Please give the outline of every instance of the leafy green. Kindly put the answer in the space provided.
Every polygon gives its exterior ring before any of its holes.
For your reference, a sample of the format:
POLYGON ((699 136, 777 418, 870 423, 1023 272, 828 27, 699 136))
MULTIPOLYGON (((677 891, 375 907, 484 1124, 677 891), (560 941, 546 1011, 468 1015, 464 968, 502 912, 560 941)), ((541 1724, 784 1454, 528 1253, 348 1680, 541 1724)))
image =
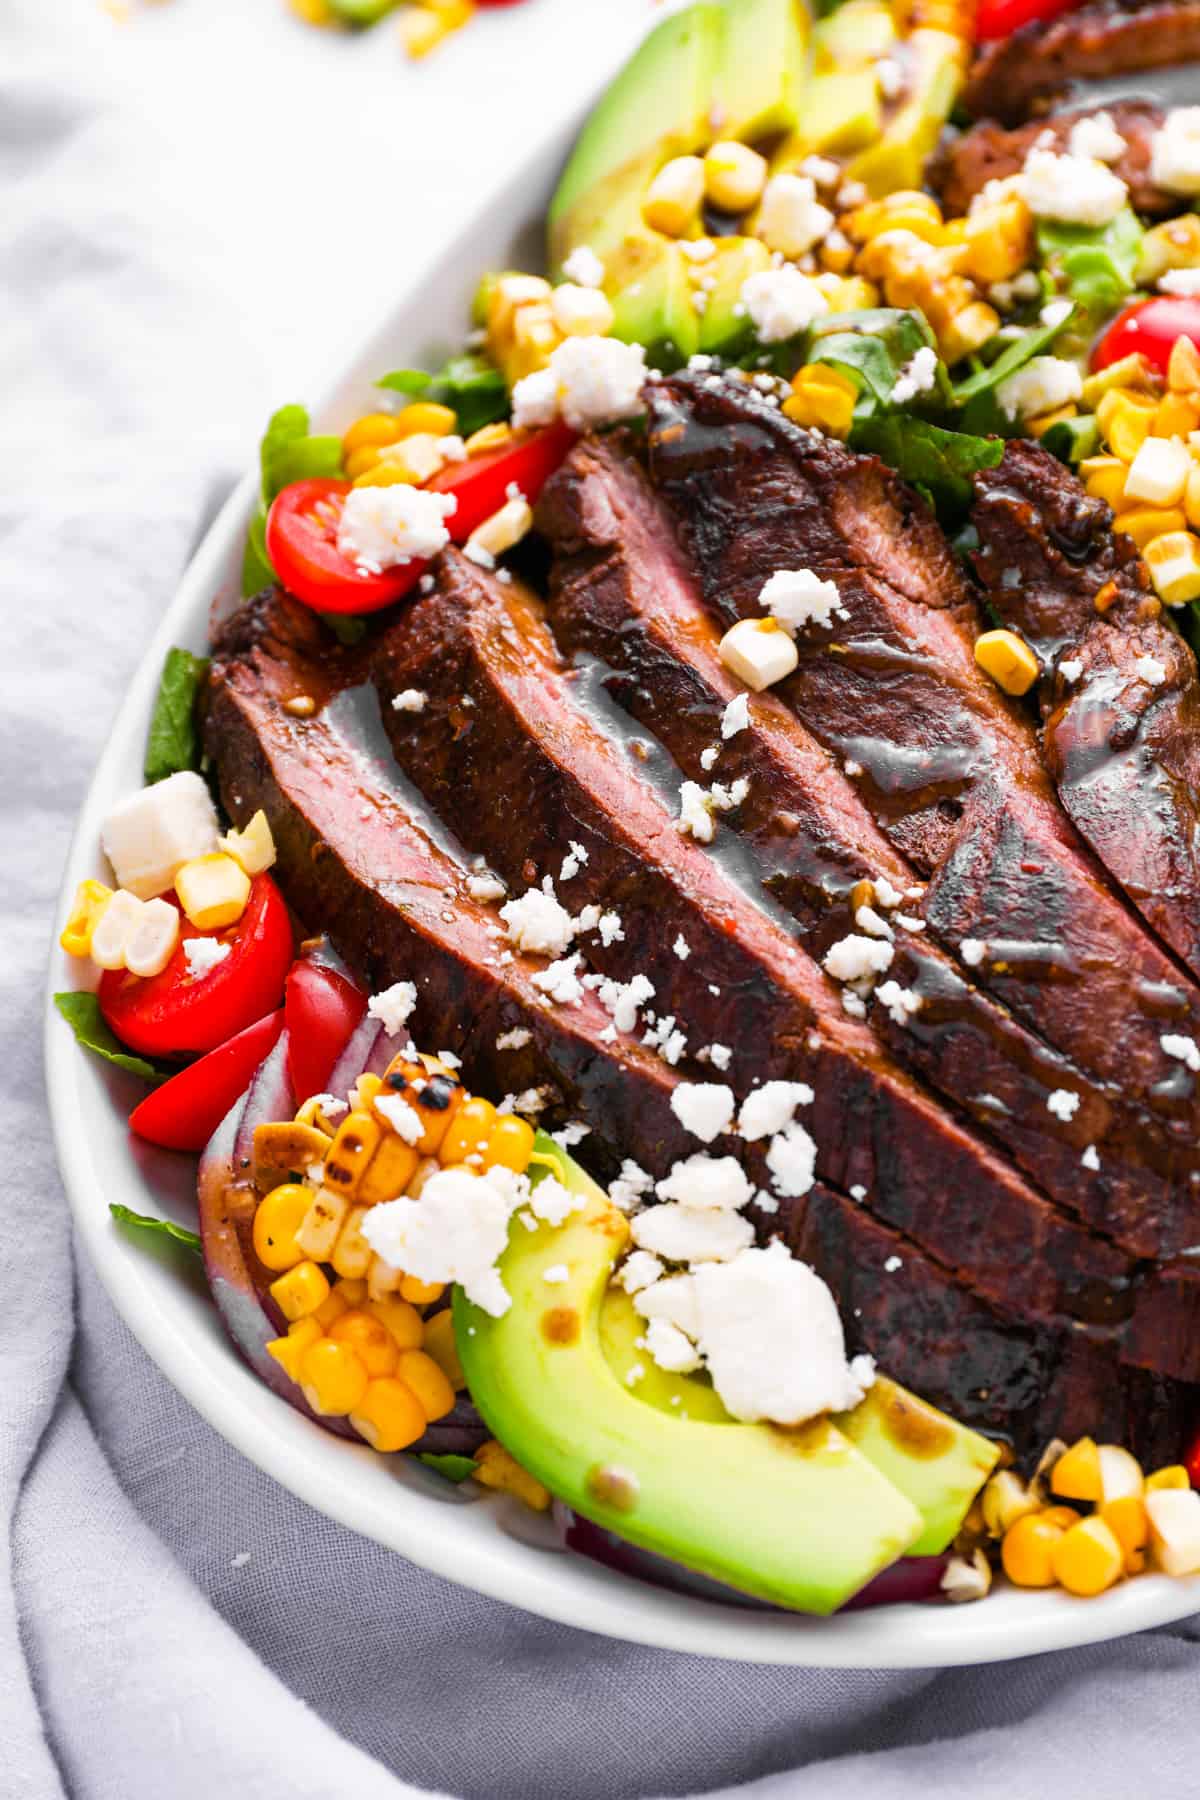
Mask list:
POLYGON ((330 0, 331 8, 336 15, 348 23, 358 26, 367 26, 375 24, 399 4, 399 0, 330 0))
POLYGON ((509 406, 507 385, 501 372, 484 356, 470 352, 450 358, 434 376, 415 370, 397 370, 382 378, 376 385, 412 396, 418 394, 452 408, 457 416, 459 434, 467 437, 484 426, 507 416, 509 406))
POLYGON ((125 1206, 113 1203, 109 1205, 111 1215, 122 1224, 130 1228, 158 1236, 163 1236, 181 1244, 197 1254, 202 1254, 202 1240, 198 1234, 171 1221, 148 1215, 140 1214, 125 1206))
POLYGON ((1086 457, 1094 455, 1101 447, 1101 432, 1095 417, 1090 414, 1057 421, 1041 437, 1042 446, 1062 461, 1075 466, 1086 457))
POLYGON ((1037 238, 1039 258, 1065 285, 1067 295, 1084 312, 1095 318, 1114 310, 1135 287, 1134 272, 1140 253, 1143 229, 1134 212, 1127 206, 1103 227, 1071 225, 1042 220, 1038 223, 1037 238))
POLYGON ((71 991, 54 994, 54 1003, 61 1016, 66 1020, 79 1044, 108 1062, 148 1081, 157 1083, 166 1077, 166 1071, 160 1070, 148 1061, 125 1050, 102 1017, 97 995, 89 992, 71 991))
POLYGON ((1003 440, 947 430, 911 415, 896 413, 855 422, 850 439, 852 446, 876 453, 903 477, 929 492, 939 512, 963 510, 972 501, 971 475, 980 470, 994 467, 1000 462, 1004 448, 1003 440))
POLYGON ((199 768, 200 746, 195 717, 195 705, 209 665, 207 659, 198 657, 185 649, 174 647, 167 653, 149 728, 144 763, 144 779, 149 786, 175 773, 199 768))
POLYGON ((960 411, 962 428, 969 433, 997 432, 1011 435, 1019 426, 1002 411, 996 396, 997 387, 1035 357, 1044 354, 1076 316, 1073 307, 1062 319, 1032 327, 1010 342, 992 362, 982 366, 951 389, 952 405, 960 411))
POLYGON ((401 393, 411 397, 424 394, 432 384, 434 377, 427 372, 413 369, 402 369, 391 372, 380 378, 375 384, 380 388, 401 393))
POLYGON ((260 446, 261 484, 259 504, 250 526, 242 571, 242 591, 247 597, 277 579, 266 551, 265 530, 269 507, 283 487, 300 480, 316 478, 342 479, 344 475, 341 438, 331 435, 310 435, 308 410, 299 405, 288 405, 273 413, 260 446))
POLYGON ((435 1471, 445 1479, 456 1484, 461 1483, 473 1475, 477 1466, 475 1459, 467 1456, 450 1453, 446 1454, 420 1453, 418 1460, 435 1471))

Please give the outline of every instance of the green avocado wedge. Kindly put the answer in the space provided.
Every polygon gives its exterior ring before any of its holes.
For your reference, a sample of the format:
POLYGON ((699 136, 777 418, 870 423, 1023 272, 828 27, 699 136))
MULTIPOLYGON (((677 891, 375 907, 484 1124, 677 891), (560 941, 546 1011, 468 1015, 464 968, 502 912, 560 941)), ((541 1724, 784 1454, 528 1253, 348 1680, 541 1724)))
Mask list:
POLYGON ((918 1509, 827 1419, 796 1430, 686 1416, 687 1408, 649 1405, 622 1380, 605 1354, 600 1318, 612 1271, 628 1240, 628 1224, 599 1188, 547 1138, 540 1137, 534 1153, 586 1202, 558 1229, 540 1223, 533 1232, 517 1217, 499 1269, 513 1304, 501 1319, 492 1318, 454 1292, 455 1336, 471 1395, 490 1429, 528 1470, 578 1513, 640 1546, 773 1604, 822 1615, 833 1612, 920 1539, 925 1525, 918 1509))

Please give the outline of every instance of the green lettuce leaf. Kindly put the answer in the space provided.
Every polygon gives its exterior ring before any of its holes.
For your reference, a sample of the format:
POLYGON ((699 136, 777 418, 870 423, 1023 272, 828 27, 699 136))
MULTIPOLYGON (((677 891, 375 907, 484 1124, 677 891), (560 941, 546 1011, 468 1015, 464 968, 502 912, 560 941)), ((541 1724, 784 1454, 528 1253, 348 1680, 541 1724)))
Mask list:
POLYGON ((853 447, 874 452, 906 479, 930 495, 939 513, 955 514, 970 505, 973 492, 970 477, 979 470, 995 467, 1002 460, 1004 441, 948 430, 908 414, 893 413, 856 422, 849 438, 853 447))
POLYGON ((185 649, 174 647, 167 653, 149 728, 144 763, 144 779, 149 786, 177 772, 198 769, 200 762, 200 747, 195 715, 196 702, 209 665, 207 659, 197 657, 185 649))
POLYGON ((168 1072, 157 1068, 150 1062, 125 1050, 103 1019, 97 995, 89 992, 69 991, 54 994, 54 1005, 73 1031, 77 1043, 111 1064, 150 1082, 157 1083, 166 1078, 168 1072))
POLYGON ((464 1481, 474 1474, 477 1464, 472 1457, 450 1453, 446 1454, 420 1453, 418 1460, 435 1471, 445 1479, 456 1484, 464 1481))
POLYGON ((1054 342, 1074 321, 1077 309, 1073 309, 1055 324, 1040 323, 1007 344, 994 361, 983 366, 951 388, 951 403, 961 416, 959 422, 964 431, 977 434, 998 433, 1009 436, 1021 430, 1019 422, 1009 419, 1002 410, 996 397, 996 391, 1001 384, 1035 357, 1045 354, 1054 342))
POLYGON ((166 1238, 179 1243, 198 1255, 202 1255, 202 1240, 198 1234, 171 1221, 148 1215, 140 1214, 125 1206, 113 1203, 110 1207, 110 1214, 120 1223, 137 1231, 166 1238))
POLYGON ((425 394, 433 382, 434 377, 425 371, 410 369, 401 369, 389 373, 378 380, 375 385, 386 390, 398 392, 410 397, 415 397, 425 394))
POLYGON ((282 488, 296 481, 313 478, 343 479, 344 473, 341 438, 331 435, 310 435, 308 410, 299 405, 288 405, 274 412, 260 445, 261 486, 259 503, 250 526, 242 570, 242 593, 248 597, 277 579, 266 550, 265 529, 269 507, 282 488))
POLYGON ((1061 460, 1074 466, 1084 459, 1097 453, 1101 447, 1101 432, 1094 415, 1081 415, 1056 422, 1041 437, 1042 446, 1061 460))
MULTIPOLYGON (((824 316, 810 330, 806 360, 833 365, 848 375, 860 389, 859 417, 890 409, 895 403, 890 398, 903 369, 921 348, 937 346, 925 319, 915 311, 883 308, 824 316)), ((920 399, 922 405, 935 405, 949 398, 950 390, 943 366, 939 361, 936 387, 920 399)))
POLYGON ((1055 275, 1077 307, 1094 319, 1115 310, 1136 285, 1134 277, 1144 231, 1134 212, 1127 206, 1103 227, 1087 227, 1040 220, 1037 230, 1037 242, 1040 261, 1055 275))
POLYGON ((488 424, 507 418, 509 410, 508 388, 502 373, 485 356, 470 351, 451 358, 433 376, 414 370, 396 370, 383 378, 375 385, 411 396, 419 395, 452 408, 456 412, 458 432, 465 438, 488 424))

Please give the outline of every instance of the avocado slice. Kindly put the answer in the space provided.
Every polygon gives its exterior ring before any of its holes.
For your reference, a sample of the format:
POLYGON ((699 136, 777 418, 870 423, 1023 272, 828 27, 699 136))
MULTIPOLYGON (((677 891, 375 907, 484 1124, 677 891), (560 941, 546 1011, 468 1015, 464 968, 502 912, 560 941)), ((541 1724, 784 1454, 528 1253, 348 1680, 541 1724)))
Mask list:
POLYGON ((880 1373, 859 1406, 834 1418, 838 1428, 921 1512, 925 1529, 907 1553, 916 1556, 940 1554, 953 1541, 970 1506, 999 1459, 1000 1448, 880 1373))
POLYGON ((957 99, 965 71, 966 47, 960 38, 939 30, 919 29, 907 40, 903 52, 910 79, 909 93, 886 123, 878 140, 862 150, 846 167, 847 178, 860 181, 874 198, 899 189, 921 187, 925 162, 933 150, 957 99))
POLYGON ((614 307, 613 334, 626 341, 645 345, 650 368, 670 369, 681 365, 699 348, 701 322, 693 304, 687 263, 678 244, 655 233, 643 232, 627 236, 616 253, 607 260, 605 286, 614 307))
POLYGON ((802 0, 721 0, 723 31, 714 78, 709 115, 710 136, 750 143, 792 130, 796 126, 807 70, 809 39, 809 12, 802 0))
POLYGON ((491 1318, 454 1292, 455 1336, 471 1394, 490 1429, 536 1477, 580 1514, 631 1541, 771 1603, 825 1615, 835 1610, 918 1540, 924 1527, 917 1508, 827 1419, 794 1429, 675 1416, 685 1409, 648 1406, 622 1381, 605 1356, 599 1319, 612 1270, 628 1239, 628 1224, 599 1188, 548 1139, 540 1136, 534 1154, 586 1200, 558 1229, 540 1223, 532 1233, 517 1218, 499 1268, 513 1303, 502 1319, 491 1318), (546 1282, 546 1271, 566 1266, 567 1281, 546 1282))
POLYGON ((708 305, 699 320, 698 346, 701 351, 733 359, 752 343, 753 328, 741 302, 742 285, 748 277, 770 267, 770 254, 760 239, 749 237, 732 237, 716 240, 713 258, 702 265, 702 273, 716 276, 715 286, 708 290, 708 305))

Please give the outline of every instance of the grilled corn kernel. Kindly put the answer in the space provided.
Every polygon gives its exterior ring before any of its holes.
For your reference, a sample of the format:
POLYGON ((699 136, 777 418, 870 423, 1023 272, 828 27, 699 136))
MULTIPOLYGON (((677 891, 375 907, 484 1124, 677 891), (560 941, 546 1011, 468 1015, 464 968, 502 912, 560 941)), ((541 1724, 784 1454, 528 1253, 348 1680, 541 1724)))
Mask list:
POLYGON ((400 1054, 389 1065, 382 1079, 380 1091, 401 1095, 418 1114, 425 1128, 414 1146, 421 1156, 437 1155, 452 1123, 465 1098, 462 1084, 451 1074, 441 1072, 431 1073, 423 1064, 410 1061, 400 1054))
POLYGON ((430 435, 436 438, 441 438, 455 433, 457 426, 457 415, 451 408, 439 403, 427 401, 417 401, 405 406, 395 419, 397 436, 401 438, 412 435, 430 435))
POLYGON ((504 447, 514 440, 514 432, 510 425, 503 422, 495 422, 482 427, 467 438, 464 445, 468 458, 489 453, 497 449, 504 447))
POLYGON ((1073 402, 1069 402, 1050 412, 1041 414, 1026 421, 1026 428, 1030 436, 1039 439, 1055 425, 1077 416, 1078 409, 1073 402))
POLYGON ((1040 1516, 1059 1528, 1064 1530, 1077 1523, 1082 1516, 1078 1509, 1064 1504, 1046 1506, 1042 1511, 1040 1516))
POLYGON ((429 1305, 440 1299, 445 1289, 445 1283, 424 1281, 417 1277, 406 1273, 401 1280, 399 1290, 402 1299, 416 1306, 429 1305))
POLYGON ((365 1310, 385 1327, 400 1350, 416 1349, 422 1346, 425 1333, 425 1327, 420 1315, 412 1304, 401 1298, 388 1297, 379 1299, 368 1299, 365 1304, 365 1310))
POLYGON ((253 815, 243 831, 233 830, 219 838, 219 848, 233 858, 250 877, 268 870, 276 861, 276 849, 268 820, 264 811, 260 808, 253 815))
POLYGON ((383 1135, 365 1173, 360 1179, 355 1195, 361 1203, 367 1206, 399 1197, 405 1193, 419 1160, 418 1152, 392 1131, 387 1131, 383 1135))
POLYGON ((421 1349, 405 1350, 399 1354, 397 1375, 416 1396, 427 1419, 431 1422, 443 1417, 454 1408, 454 1390, 439 1365, 421 1349))
POLYGON ((113 891, 97 880, 87 879, 78 885, 72 904, 71 911, 59 939, 61 948, 68 954, 77 957, 85 957, 90 954, 92 935, 96 924, 112 897, 113 891))
POLYGON ((346 1280, 364 1280, 374 1252, 362 1233, 362 1225, 369 1208, 365 1204, 350 1208, 329 1259, 336 1273, 346 1280))
POLYGON ((391 1453, 405 1449, 423 1435, 427 1425, 427 1419, 417 1398, 402 1380, 387 1376, 370 1381, 361 1400, 350 1414, 350 1422, 363 1438, 378 1452, 391 1453))
POLYGON ((1081 460, 1078 471, 1089 496, 1103 500, 1116 511, 1124 504, 1126 478, 1128 465, 1114 455, 1098 455, 1081 460))
POLYGON ((1167 439, 1176 438, 1185 438, 1193 431, 1200 429, 1200 409, 1193 399, 1181 394, 1169 393, 1159 401, 1152 418, 1151 431, 1154 436, 1167 439))
POLYGON ((321 1326, 323 1333, 327 1333, 330 1328, 348 1309, 348 1304, 344 1297, 334 1287, 312 1316, 321 1326))
POLYGON ((1149 432, 1156 403, 1146 396, 1134 394, 1127 390, 1114 388, 1103 394, 1095 409, 1096 420, 1109 447, 1124 462, 1131 463, 1149 432))
POLYGON ((355 1109, 342 1121, 325 1160, 325 1183, 347 1198, 355 1195, 383 1136, 383 1126, 364 1110, 355 1109))
POLYGON ((353 482, 359 481, 363 476, 377 467, 380 461, 380 446, 363 446, 345 458, 344 466, 346 478, 353 482))
POLYGON ((734 214, 746 212, 759 201, 766 184, 768 166, 765 158, 745 144, 735 140, 721 140, 711 146, 704 157, 703 166, 705 191, 708 199, 719 210, 734 214))
POLYGON ((456 1391, 460 1391, 466 1387, 466 1380, 457 1351, 452 1309, 448 1307, 425 1320, 423 1348, 438 1366, 456 1391))
POLYGON ((269 1292, 286 1319, 293 1321, 304 1318, 316 1312, 329 1295, 330 1285, 325 1275, 314 1261, 304 1261, 291 1268, 270 1285, 269 1292))
POLYGON ((370 1378, 395 1374, 400 1353, 390 1333, 380 1320, 364 1310, 352 1308, 341 1315, 329 1328, 329 1338, 353 1350, 362 1363, 370 1378))
POLYGON ((244 912, 251 890, 250 878, 232 856, 222 852, 215 852, 190 860, 177 871, 174 883, 176 894, 189 921, 200 931, 218 931, 234 924, 244 912))
POLYGON ((978 301, 955 312, 936 328, 939 346, 944 361, 950 366, 978 350, 994 336, 1000 325, 999 314, 989 305, 978 301))
POLYGON ((365 415, 357 420, 344 434, 342 440, 343 451, 346 457, 363 448, 384 446, 393 443, 401 434, 398 418, 388 413, 377 412, 365 415))
POLYGON ((476 1455, 475 1479, 482 1485, 492 1489, 511 1493, 534 1511, 543 1512, 548 1510, 551 1502, 549 1491, 520 1465, 503 1446, 493 1439, 482 1444, 476 1455))
POLYGON ((501 1166, 521 1174, 527 1169, 535 1138, 534 1129, 524 1120, 511 1114, 497 1119, 484 1147, 483 1169, 501 1166))
POLYGON ((427 433, 407 435, 380 452, 379 461, 372 473, 378 476, 396 471, 413 485, 423 485, 439 472, 445 464, 445 458, 440 446, 441 439, 427 433))
POLYGON ((815 427, 840 439, 848 437, 857 398, 857 389, 852 381, 835 369, 817 363, 803 366, 792 380, 792 392, 781 408, 785 416, 802 426, 815 427))
POLYGON ((1181 508, 1136 507, 1118 513, 1113 522, 1113 529, 1125 533, 1142 549, 1154 538, 1167 533, 1184 532, 1186 525, 1186 516, 1181 508))
POLYGON ((1138 287, 1152 287, 1168 270, 1200 268, 1200 218, 1192 213, 1149 228, 1142 236, 1135 272, 1135 282, 1138 287))
POLYGON ((1161 380, 1157 371, 1147 358, 1138 353, 1133 353, 1106 368, 1084 377, 1081 397, 1085 410, 1095 411, 1104 395, 1116 389, 1120 389, 1155 397, 1161 392, 1161 380))
POLYGON ((933 245, 942 240, 943 220, 940 207, 934 199, 919 191, 899 190, 884 198, 869 202, 851 211, 839 220, 840 228, 857 242, 868 243, 888 231, 905 230, 933 245))
POLYGON ((443 1166, 465 1163, 470 1156, 482 1151, 494 1127, 497 1117, 495 1105, 479 1096, 465 1101, 458 1109, 453 1122, 443 1140, 439 1154, 443 1166))
POLYGON ((705 191, 705 165, 699 157, 687 155, 675 158, 665 164, 652 181, 643 200, 642 212, 645 223, 653 229, 673 237, 682 237, 697 219, 705 191))
POLYGON ((471 533, 466 545, 467 554, 483 552, 486 557, 494 559, 513 547, 527 535, 533 524, 533 513, 528 501, 521 497, 509 500, 471 533))
POLYGON ((305 1351, 300 1361, 301 1381, 306 1401, 314 1411, 329 1416, 344 1416, 354 1411, 367 1392, 368 1374, 363 1362, 354 1349, 331 1338, 325 1338, 305 1351))
POLYGON ((991 1537, 1000 1539, 1017 1519, 1037 1510, 1037 1502, 1026 1485, 1013 1470, 1001 1470, 991 1477, 982 1491, 981 1504, 984 1525, 991 1537))
POLYGON ((324 1103, 333 1097, 319 1094, 311 1097, 303 1103, 296 1115, 294 1123, 300 1126, 306 1126, 321 1134, 325 1140, 326 1150, 337 1130, 336 1119, 331 1119, 325 1110, 324 1103))
POLYGON ((384 487, 395 485, 420 485, 409 468, 404 463, 395 461, 381 462, 354 478, 353 486, 357 488, 377 486, 384 487))
POLYGON ((323 1334, 321 1326, 314 1318, 308 1317, 291 1325, 286 1335, 266 1343, 266 1350, 279 1364, 293 1381, 299 1383, 301 1362, 306 1351, 322 1339, 323 1334))
POLYGON ((1124 1573, 1130 1575, 1142 1573, 1146 1562, 1146 1551, 1149 1539, 1149 1524, 1143 1499, 1136 1495, 1129 1495, 1105 1504, 1099 1514, 1112 1531, 1121 1547, 1124 1573))
POLYGON ((1147 1491, 1157 1491, 1175 1489, 1185 1489, 1191 1487, 1187 1469, 1180 1464, 1165 1466, 1147 1475, 1145 1485, 1147 1491))
POLYGON ((489 337, 498 341, 509 341, 517 312, 527 306, 549 302, 552 290, 549 282, 542 277, 519 274, 506 274, 498 277, 492 285, 488 298, 486 324, 489 337))
POLYGON ((984 286, 1012 279, 1033 261, 1035 247, 1033 219, 1027 204, 1017 195, 1008 195, 996 203, 984 206, 963 221, 965 253, 962 262, 962 273, 984 286))
POLYGON ((1064 1534, 1064 1526, 1044 1513, 1033 1512, 1018 1519, 1007 1529, 1002 1542, 1001 1557, 1004 1572, 1015 1585, 1028 1588, 1046 1588, 1054 1585, 1056 1578, 1053 1566, 1053 1553, 1064 1534))
POLYGON ((369 1299, 373 1302, 384 1300, 398 1291, 403 1274, 376 1254, 372 1259, 367 1278, 369 1299))
POLYGON ((367 1295, 367 1285, 364 1278, 342 1278, 335 1283, 333 1291, 352 1309, 364 1305, 367 1295))
POLYGON ((259 1204, 253 1220, 253 1241, 256 1254, 265 1267, 276 1272, 285 1272, 304 1259, 304 1253, 296 1241, 296 1233, 308 1213, 312 1198, 311 1190, 300 1184, 288 1182, 274 1187, 259 1204))
POLYGON ((305 1256, 318 1261, 326 1260, 332 1252, 349 1209, 350 1202, 341 1194, 323 1186, 312 1196, 309 1209, 296 1233, 296 1242, 305 1256))
POLYGON ((1190 338, 1179 335, 1173 344, 1168 361, 1167 378, 1168 386, 1173 392, 1190 393, 1200 387, 1200 350, 1190 338))
POLYGON ((1185 487, 1183 505, 1188 524, 1194 528, 1200 528, 1200 465, 1190 472, 1185 487))
POLYGON ((1145 503, 1154 507, 1174 507, 1182 501, 1186 480, 1193 463, 1184 443, 1150 434, 1142 442, 1130 466, 1126 482, 1126 496, 1129 501, 1145 503))
POLYGON ((256 1185, 264 1189, 288 1174, 301 1175, 314 1164, 322 1162, 333 1140, 316 1126, 295 1121, 280 1121, 261 1124, 255 1129, 252 1151, 252 1167, 256 1185))
POLYGON ((554 320, 559 331, 565 336, 581 336, 604 335, 611 331, 614 320, 613 306, 602 289, 584 287, 568 282, 555 288, 551 303, 554 320))
POLYGON ((363 1073, 358 1076, 349 1097, 352 1112, 370 1113, 375 1099, 382 1090, 383 1085, 381 1077, 372 1073, 363 1073))
POLYGON ((997 629, 983 633, 976 641, 974 649, 976 662, 1004 692, 1014 695, 1023 695, 1034 685, 1040 673, 1036 655, 1024 641, 1010 630, 997 629))
POLYGON ((1200 598, 1200 541, 1189 531, 1172 531, 1152 538, 1144 545, 1143 554, 1156 592, 1165 605, 1176 606, 1200 598))
POLYGON ((1062 1534, 1051 1550, 1051 1565, 1056 1581, 1068 1591, 1079 1596, 1090 1596, 1103 1592, 1117 1581, 1123 1572, 1124 1556, 1121 1544, 1109 1524, 1098 1515, 1080 1521, 1062 1534))
POLYGON ((1063 1498, 1093 1502, 1099 1502, 1102 1497, 1102 1485, 1098 1447, 1090 1437, 1084 1437, 1068 1448, 1056 1462, 1050 1476, 1050 1488, 1054 1494, 1063 1498))

